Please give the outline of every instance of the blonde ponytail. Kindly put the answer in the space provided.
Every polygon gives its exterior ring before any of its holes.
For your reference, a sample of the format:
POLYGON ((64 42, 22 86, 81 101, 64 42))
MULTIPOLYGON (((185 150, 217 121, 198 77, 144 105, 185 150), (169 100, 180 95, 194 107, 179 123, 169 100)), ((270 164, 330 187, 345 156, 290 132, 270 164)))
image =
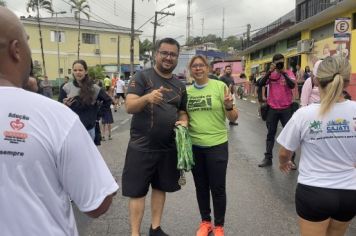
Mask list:
POLYGON ((325 86, 320 89, 321 97, 321 105, 319 113, 321 117, 322 116, 323 116, 329 112, 335 103, 339 100, 344 88, 344 81, 343 77, 339 74, 334 75, 334 79, 325 86))

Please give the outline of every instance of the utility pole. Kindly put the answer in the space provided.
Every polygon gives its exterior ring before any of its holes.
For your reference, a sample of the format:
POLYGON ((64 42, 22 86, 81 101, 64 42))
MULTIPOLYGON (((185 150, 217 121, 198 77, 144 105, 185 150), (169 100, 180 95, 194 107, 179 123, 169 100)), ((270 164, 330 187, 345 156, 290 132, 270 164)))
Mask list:
MULTIPOLYGON (((161 10, 162 11, 157 11, 155 12, 155 16, 154 18, 155 20, 153 24, 154 24, 154 28, 153 39, 152 43, 153 45, 152 55, 156 54, 155 53, 156 47, 156 33, 157 29, 156 29, 159 24, 158 23, 157 17, 159 14, 162 15, 169 16, 169 15, 173 16, 175 15, 174 11, 173 13, 168 12, 164 12, 161 10)), ((153 59, 151 62, 151 66, 153 66, 153 59)))
POLYGON ((225 24, 225 8, 223 8, 223 13, 222 28, 222 40, 224 40, 224 36, 225 24))
POLYGON ((59 82, 58 80, 58 85, 60 88, 60 81, 61 77, 60 68, 60 45, 59 47, 60 34, 58 26, 58 14, 65 14, 68 12, 64 11, 59 11, 61 12, 53 12, 54 15, 55 13, 56 21, 56 27, 55 36, 55 40, 57 43, 57 63, 58 68, 57 70, 58 76, 59 82))
POLYGON ((204 18, 200 19, 202 20, 202 37, 204 37, 204 18))
POLYGON ((247 28, 246 37, 247 41, 246 39, 247 43, 247 47, 249 47, 250 43, 250 37, 251 25, 249 24, 247 24, 247 28))
POLYGON ((190 38, 191 23, 191 19, 192 19, 190 10, 191 8, 192 0, 188 0, 187 16, 186 31, 187 29, 186 36, 186 44, 187 44, 190 38))
POLYGON ((130 75, 132 78, 134 71, 134 40, 135 36, 134 32, 135 14, 135 0, 132 0, 132 4, 131 21, 131 32, 130 49, 130 75))
POLYGON ((120 54, 120 35, 118 35, 117 42, 117 67, 118 77, 120 78, 121 73, 121 69, 120 54))

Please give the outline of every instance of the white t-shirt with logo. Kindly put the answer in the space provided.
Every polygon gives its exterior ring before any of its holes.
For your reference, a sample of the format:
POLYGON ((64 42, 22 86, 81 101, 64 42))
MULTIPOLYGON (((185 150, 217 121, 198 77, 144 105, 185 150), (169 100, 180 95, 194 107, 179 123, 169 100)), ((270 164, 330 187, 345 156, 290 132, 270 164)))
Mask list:
POLYGON ((71 198, 81 211, 86 212, 97 209, 106 197, 117 190, 118 186, 99 152, 76 114, 62 104, 37 94, 13 87, 0 87, 0 181, 0 236, 37 236, 41 235, 52 236, 77 236, 78 234, 70 200, 71 198))
POLYGON ((125 86, 125 82, 124 81, 120 79, 121 80, 117 80, 116 87, 116 93, 124 93, 125 86))
POLYGON ((301 145, 301 154, 299 166, 298 184, 299 183, 311 186, 328 188, 356 190, 356 102, 352 101, 344 101, 346 102, 336 103, 328 114, 324 117, 320 118, 319 114, 320 104, 312 104, 297 111, 284 128, 276 141, 290 151, 294 151, 301 145))

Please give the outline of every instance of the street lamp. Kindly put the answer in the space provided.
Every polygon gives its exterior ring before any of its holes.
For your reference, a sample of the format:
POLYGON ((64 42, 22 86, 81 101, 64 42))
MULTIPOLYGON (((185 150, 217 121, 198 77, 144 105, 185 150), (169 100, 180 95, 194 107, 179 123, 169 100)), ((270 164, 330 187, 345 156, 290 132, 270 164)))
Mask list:
POLYGON ((60 33, 58 27, 58 14, 65 14, 68 12, 64 11, 60 11, 58 12, 53 12, 54 15, 55 13, 56 19, 56 27, 55 38, 57 42, 57 57, 58 71, 57 69, 58 74, 58 78, 59 80, 58 85, 60 88, 60 81, 61 77, 60 68, 60 52, 59 45, 60 33))

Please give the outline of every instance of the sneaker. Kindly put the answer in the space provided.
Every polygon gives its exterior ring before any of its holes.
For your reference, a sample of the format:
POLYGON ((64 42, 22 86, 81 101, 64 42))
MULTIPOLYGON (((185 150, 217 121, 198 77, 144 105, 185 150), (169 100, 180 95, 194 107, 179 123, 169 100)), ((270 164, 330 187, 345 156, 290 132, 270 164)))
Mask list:
POLYGON ((149 236, 170 236, 164 232, 161 228, 160 226, 155 229, 154 228, 153 230, 151 225, 149 232, 149 236))
POLYGON ((112 137, 110 136, 109 135, 108 140, 112 140, 112 137))
POLYGON ((268 158, 264 158, 260 164, 259 163, 258 167, 265 167, 273 165, 272 164, 272 159, 268 158))
POLYGON ((216 226, 213 230, 214 236, 224 236, 224 228, 221 226, 216 226))
POLYGON ((213 227, 210 221, 202 221, 200 224, 199 228, 196 234, 196 236, 208 236, 213 229, 213 227))
POLYGON ((101 141, 105 141, 105 137, 103 136, 102 135, 101 141))

